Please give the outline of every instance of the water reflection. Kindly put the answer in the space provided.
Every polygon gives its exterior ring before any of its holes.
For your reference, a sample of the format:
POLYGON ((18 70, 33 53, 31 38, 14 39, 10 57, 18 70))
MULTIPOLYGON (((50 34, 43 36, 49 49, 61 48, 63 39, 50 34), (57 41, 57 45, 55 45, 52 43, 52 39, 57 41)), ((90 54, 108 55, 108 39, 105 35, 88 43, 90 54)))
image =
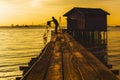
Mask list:
POLYGON ((43 41, 42 37, 43 35, 44 29, 30 29, 14 28, 8 28, 4 29, 0 29, 0 80, 14 80, 17 76, 21 76, 23 72, 19 71, 19 66, 22 65, 27 65, 27 64, 33 56, 34 57, 35 57, 39 55, 40 51, 44 46, 43 45, 43 41))

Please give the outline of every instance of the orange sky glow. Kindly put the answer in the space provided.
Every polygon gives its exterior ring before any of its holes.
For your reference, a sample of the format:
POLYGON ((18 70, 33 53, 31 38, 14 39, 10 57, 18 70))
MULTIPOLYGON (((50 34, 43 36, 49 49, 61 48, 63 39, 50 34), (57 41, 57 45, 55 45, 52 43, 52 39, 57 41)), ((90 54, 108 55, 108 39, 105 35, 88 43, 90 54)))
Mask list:
POLYGON ((39 24, 46 25, 46 22, 49 20, 51 20, 51 17, 54 16, 57 18, 55 19, 59 19, 60 16, 62 18, 61 23, 61 25, 65 25, 66 24, 66 20, 62 15, 66 13, 68 11, 74 7, 78 7, 93 8, 101 8, 105 10, 111 14, 111 15, 108 16, 108 25, 120 25, 120 11, 118 10, 120 7, 120 0, 0 0, 0 26, 5 25, 9 25, 13 24, 15 25, 20 24, 18 25, 26 24, 30 25, 31 24, 39 24))

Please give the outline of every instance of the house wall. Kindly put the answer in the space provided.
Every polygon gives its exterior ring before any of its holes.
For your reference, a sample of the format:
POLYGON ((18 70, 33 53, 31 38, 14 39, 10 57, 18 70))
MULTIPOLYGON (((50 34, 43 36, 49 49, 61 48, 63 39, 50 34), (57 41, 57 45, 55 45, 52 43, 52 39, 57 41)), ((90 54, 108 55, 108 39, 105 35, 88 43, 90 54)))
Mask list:
POLYGON ((87 30, 100 31, 106 31, 107 29, 107 16, 105 15, 85 15, 85 29, 87 30))
POLYGON ((77 30, 81 30, 85 29, 85 18, 83 14, 80 15, 80 13, 74 12, 74 13, 68 16, 67 17, 67 25, 68 23, 67 27, 68 25, 68 30, 72 30, 70 29, 74 30, 72 29, 77 30))
POLYGON ((67 16, 67 25, 68 23, 67 27, 68 25, 68 30, 82 30, 97 31, 106 31, 107 29, 107 16, 105 15, 97 15, 93 14, 95 15, 91 14, 87 14, 87 15, 81 13, 81 14, 77 12, 72 13, 71 15, 67 16))

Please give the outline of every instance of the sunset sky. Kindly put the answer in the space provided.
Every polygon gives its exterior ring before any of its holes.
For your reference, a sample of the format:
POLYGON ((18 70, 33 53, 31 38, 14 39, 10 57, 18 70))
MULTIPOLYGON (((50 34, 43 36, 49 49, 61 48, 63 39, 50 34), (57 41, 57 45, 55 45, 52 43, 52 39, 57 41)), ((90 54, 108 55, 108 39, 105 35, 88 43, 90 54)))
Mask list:
POLYGON ((65 23, 65 18, 61 16, 72 8, 75 7, 96 8, 101 8, 105 10, 111 14, 111 15, 108 16, 108 25, 120 25, 120 10, 119 12, 120 4, 120 0, 0 0, 0 26, 3 25, 8 25, 15 24, 13 25, 20 24, 18 25, 27 24, 41 24, 45 25, 46 23, 46 21, 50 20, 52 16, 54 16, 58 19, 60 17, 62 17, 62 20, 61 25, 64 25, 65 23))

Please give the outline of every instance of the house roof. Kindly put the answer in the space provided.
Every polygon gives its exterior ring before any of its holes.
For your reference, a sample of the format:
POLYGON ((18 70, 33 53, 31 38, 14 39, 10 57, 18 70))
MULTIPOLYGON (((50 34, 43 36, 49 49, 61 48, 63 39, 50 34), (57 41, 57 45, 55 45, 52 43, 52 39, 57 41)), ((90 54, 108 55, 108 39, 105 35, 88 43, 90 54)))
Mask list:
POLYGON ((67 16, 75 12, 86 14, 94 14, 105 15, 109 15, 111 14, 105 11, 100 8, 83 8, 75 7, 69 11, 62 16, 67 16))

